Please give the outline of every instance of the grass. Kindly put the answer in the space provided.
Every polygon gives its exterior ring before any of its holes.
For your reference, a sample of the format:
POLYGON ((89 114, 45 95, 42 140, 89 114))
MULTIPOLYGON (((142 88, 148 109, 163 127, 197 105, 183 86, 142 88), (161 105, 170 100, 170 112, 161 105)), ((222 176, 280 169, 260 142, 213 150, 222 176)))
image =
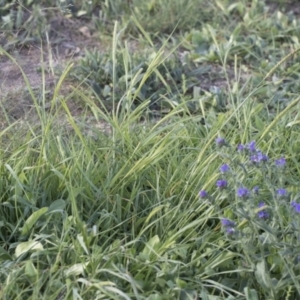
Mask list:
POLYGON ((2 129, 0 136, 0 298, 7 299, 246 299, 296 299, 300 296, 299 249, 300 218, 299 189, 299 108, 298 81, 299 65, 297 36, 300 22, 282 1, 270 3, 263 1, 217 1, 210 5, 198 0, 205 10, 195 9, 193 0, 187 4, 180 20, 169 18, 182 12, 184 1, 155 1, 129 1, 127 7, 124 1, 90 1, 99 11, 74 0, 75 9, 67 11, 57 4, 44 16, 39 5, 50 6, 48 1, 24 9, 16 3, 11 11, 1 10, 3 32, 7 43, 0 50, 1 59, 9 61, 22 70, 26 89, 32 101, 31 110, 22 117, 13 120, 8 105, 19 104, 17 97, 9 102, 2 95, 1 102, 2 129), (42 32, 52 15, 73 18, 84 15, 84 22, 100 33, 112 32, 111 49, 105 53, 88 49, 84 57, 70 62, 57 78, 52 93, 46 95, 46 69, 41 70, 42 93, 37 94, 12 51, 34 39, 44 42, 42 32), (41 18, 40 30, 31 31, 8 22, 17 11, 21 14, 30 11, 28 22, 41 18), (135 54, 129 47, 133 41, 142 45, 135 54), (72 89, 66 94, 63 83, 72 81, 72 89), (73 113, 74 102, 81 107, 80 115, 73 113), (99 130, 99 124, 108 129, 99 130))

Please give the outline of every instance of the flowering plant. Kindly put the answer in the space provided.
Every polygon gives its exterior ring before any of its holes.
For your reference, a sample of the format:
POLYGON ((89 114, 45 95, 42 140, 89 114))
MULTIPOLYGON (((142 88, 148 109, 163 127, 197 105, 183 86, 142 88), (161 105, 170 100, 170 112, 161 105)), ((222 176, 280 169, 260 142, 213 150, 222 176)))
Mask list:
MULTIPOLYGON (((272 159, 265 153, 258 148, 255 141, 245 144, 239 144, 235 149, 223 138, 217 137, 216 144, 219 154, 227 160, 219 169, 219 176, 215 184, 216 188, 211 193, 203 189, 200 193, 200 198, 208 201, 209 205, 213 206, 220 221, 220 226, 233 252, 237 250, 243 259, 243 267, 256 278, 257 282, 264 291, 270 295, 270 299, 277 299, 283 289, 282 280, 288 280, 292 282, 300 275, 300 203, 289 191, 289 186, 285 183, 284 174, 287 170, 287 163, 284 157, 272 159)), ((244 276, 247 276, 245 271, 244 276)))

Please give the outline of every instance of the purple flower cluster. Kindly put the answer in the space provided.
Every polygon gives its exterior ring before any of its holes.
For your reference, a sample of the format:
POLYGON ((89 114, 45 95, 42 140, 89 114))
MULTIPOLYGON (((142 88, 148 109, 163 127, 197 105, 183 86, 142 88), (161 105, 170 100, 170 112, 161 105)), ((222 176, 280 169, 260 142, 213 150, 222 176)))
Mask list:
POLYGON ((220 149, 221 147, 226 145, 226 140, 224 138, 220 137, 218 137, 218 139, 217 137, 215 141, 216 143, 216 144, 220 149))
MULTIPOLYGON (((264 208, 263 210, 260 210, 257 214, 258 218, 263 219, 268 219, 270 215, 269 216, 268 210, 267 212, 264 208)), ((258 204, 258 208, 260 208, 265 207, 265 203, 263 202, 261 202, 258 204)))
POLYGON ((283 188, 278 188, 280 189, 276 189, 278 190, 276 191, 278 196, 281 198, 283 198, 287 196, 288 194, 287 190, 283 188))
POLYGON ((251 141, 247 146, 247 149, 252 153, 258 152, 257 151, 256 146, 256 142, 255 141, 251 141))
POLYGON ((226 164, 223 164, 220 168, 220 172, 222 173, 226 173, 230 171, 230 167, 226 164))
POLYGON ((228 182, 226 180, 222 179, 221 179, 216 182, 216 186, 220 189, 224 189, 227 188, 228 184, 228 182))
POLYGON ((239 188, 238 188, 237 192, 237 196, 240 198, 244 199, 248 199, 250 196, 250 192, 247 188, 241 187, 239 188))
POLYGON ((296 213, 300 213, 300 203, 298 203, 294 201, 291 202, 291 207, 293 208, 296 213))
POLYGON ((256 152, 256 153, 250 156, 250 159, 252 163, 257 164, 261 163, 262 162, 267 162, 268 160, 268 156, 259 151, 256 152))
POLYGON ((237 147, 237 150, 241 152, 244 151, 250 151, 248 152, 253 153, 257 152, 256 146, 256 142, 255 141, 251 141, 250 143, 245 145, 241 144, 240 143, 237 147))
POLYGON ((208 196, 208 194, 205 190, 201 190, 199 193, 199 197, 202 199, 206 199, 208 196))
POLYGON ((275 165, 279 168, 283 168, 286 164, 286 159, 284 157, 280 157, 282 158, 275 160, 275 165))
POLYGON ((224 218, 222 220, 221 218, 221 223, 225 230, 227 234, 233 234, 237 231, 235 229, 236 223, 228 219, 224 218))
POLYGON ((250 142, 250 143, 245 145, 241 144, 240 143, 237 147, 237 150, 240 152, 246 151, 248 152, 250 156, 250 160, 252 163, 257 165, 263 162, 267 162, 268 161, 268 157, 267 155, 262 153, 261 151, 257 149, 255 140, 250 142))
MULTIPOLYGON (((245 153, 248 158, 252 164, 258 166, 269 161, 268 156, 258 149, 255 141, 251 141, 247 144, 239 144, 237 147, 237 151, 240 152, 245 153)), ((256 199, 260 189, 258 186, 254 186, 252 190, 247 188, 241 185, 236 191, 236 197, 242 200, 247 200, 252 196, 254 201, 256 199)), ((229 184, 225 175, 232 172, 231 166, 227 164, 223 164, 219 169, 221 176, 216 182, 216 186, 219 190, 223 190, 228 188, 229 184)), ((266 220, 270 218, 270 210, 265 202, 262 201, 258 203, 256 214, 257 218, 262 220, 266 220)), ((235 222, 225 218, 221 218, 221 223, 224 230, 227 234, 233 234, 237 232, 236 227, 237 226, 235 222)), ((274 160, 274 166, 279 169, 283 169, 286 165, 286 159, 283 157, 274 160)), ((278 198, 285 198, 289 195, 287 190, 283 188, 279 188, 275 191, 278 198)), ((215 141, 217 147, 220 148, 224 146, 230 146, 225 139, 221 137, 217 137, 215 141)), ((290 205, 295 212, 300 214, 300 203, 293 201, 290 205)), ((211 196, 204 190, 199 191, 199 197, 202 199, 207 199, 211 196)), ((236 178, 233 176, 234 180, 236 178)), ((252 207, 252 205, 248 207, 252 207)))
POLYGON ((245 150, 245 146, 241 144, 240 143, 237 147, 237 150, 241 152, 245 150))

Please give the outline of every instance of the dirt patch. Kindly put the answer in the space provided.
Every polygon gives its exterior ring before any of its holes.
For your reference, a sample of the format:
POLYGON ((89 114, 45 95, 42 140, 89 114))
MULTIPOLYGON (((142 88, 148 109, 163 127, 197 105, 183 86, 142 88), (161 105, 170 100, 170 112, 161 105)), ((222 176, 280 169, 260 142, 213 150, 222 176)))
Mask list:
MULTIPOLYGON (((98 33, 93 31, 91 26, 83 21, 58 17, 51 20, 49 26, 42 44, 32 44, 25 47, 17 48, 8 51, 14 60, 10 59, 5 55, 0 56, 0 115, 3 120, 3 113, 7 120, 17 120, 25 118, 33 120, 34 103, 23 76, 22 71, 24 72, 33 91, 38 101, 44 101, 45 94, 49 103, 52 98, 53 92, 60 75, 68 64, 76 62, 85 55, 85 49, 92 49, 96 48, 99 52, 109 50, 111 40, 99 37, 98 33)), ((199 84, 202 89, 208 91, 212 88, 227 88, 227 83, 221 67, 212 65, 209 72, 199 76, 199 84)), ((79 119, 86 113, 84 106, 74 100, 68 101, 69 108, 73 116, 79 119)), ((60 92, 63 95, 69 95, 72 91, 72 84, 77 85, 66 78, 63 83, 60 92)), ((129 50, 133 52, 138 51, 141 47, 137 41, 129 43, 129 50)), ((98 124, 93 120, 92 116, 88 116, 94 126, 105 127, 104 124, 98 124)))
POLYGON ((272 13, 273 13, 279 10, 285 13, 291 13, 296 16, 299 16, 300 14, 300 6, 298 1, 285 1, 285 3, 277 3, 273 1, 266 1, 266 6, 268 6, 269 12, 272 13))
POLYGON ((85 38, 77 39, 72 39, 71 33, 69 39, 61 40, 58 44, 56 40, 54 42, 50 41, 42 47, 35 44, 28 47, 16 50, 10 53, 14 57, 15 62, 4 55, 3 56, 0 61, 1 88, 4 92, 9 91, 13 88, 24 87, 23 78, 20 68, 22 69, 27 76, 32 88, 35 88, 41 84, 42 75, 42 69, 44 69, 46 73, 46 83, 52 84, 55 77, 55 68, 66 66, 69 62, 73 62, 84 55, 84 47, 91 47, 98 46, 101 52, 101 46, 98 42, 96 46, 94 42, 89 43, 85 38))
MULTIPOLYGON (((60 75, 68 64, 76 61, 84 55, 84 49, 97 47, 100 51, 105 49, 104 43, 96 42, 94 36, 87 24, 77 20, 55 18, 50 23, 50 28, 49 32, 45 33, 46 38, 41 45, 33 44, 9 50, 9 54, 14 58, 12 60, 4 54, 0 55, 0 99, 2 111, 0 111, 0 116, 4 112, 6 116, 15 119, 20 119, 28 113, 34 105, 27 85, 22 72, 23 71, 27 78, 30 86, 37 97, 45 91, 51 94, 60 75)), ((66 94, 70 91, 70 83, 67 79, 62 86, 61 93, 66 94)))

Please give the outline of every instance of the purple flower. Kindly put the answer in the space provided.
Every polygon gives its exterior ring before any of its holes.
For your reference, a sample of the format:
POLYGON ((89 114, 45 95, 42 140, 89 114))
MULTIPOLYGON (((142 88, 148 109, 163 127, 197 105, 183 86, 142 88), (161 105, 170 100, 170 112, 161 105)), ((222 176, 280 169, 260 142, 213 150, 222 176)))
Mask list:
POLYGON ((204 199, 208 197, 208 193, 204 190, 201 190, 199 193, 199 197, 203 199, 204 199))
POLYGON ((288 194, 286 189, 280 188, 278 190, 277 188, 277 192, 276 190, 278 196, 281 197, 286 197, 287 195, 288 194))
POLYGON ((218 147, 221 147, 225 145, 226 143, 225 139, 221 137, 217 137, 215 141, 218 147))
POLYGON ((241 152, 241 151, 245 150, 245 146, 241 144, 240 144, 237 146, 237 150, 241 152))
POLYGON ((224 218, 222 219, 221 220, 222 225, 224 228, 226 233, 229 234, 234 234, 236 231, 234 227, 236 226, 236 223, 228 219, 224 218))
POLYGON ((282 158, 275 160, 275 165, 280 168, 283 168, 285 166, 286 162, 285 158, 284 157, 280 157, 282 158))
POLYGON ((224 218, 220 220, 222 221, 221 222, 224 227, 235 227, 236 225, 236 223, 228 219, 224 218))
POLYGON ((256 185, 253 189, 253 193, 257 195, 259 194, 259 187, 257 186, 256 185))
POLYGON ((259 164, 260 162, 264 162, 268 161, 268 156, 259 151, 258 152, 250 157, 250 160, 255 164, 259 164))
POLYGON ((222 218, 221 221, 221 223, 224 228, 226 233, 228 234, 232 234, 236 233, 236 231, 234 227, 236 226, 236 223, 228 219, 224 218, 222 218))
MULTIPOLYGON (((257 213, 257 214, 260 219, 265 219, 269 218, 269 214, 266 210, 262 210, 257 213)), ((265 203, 264 202, 260 202, 258 205, 258 208, 264 207, 265 205, 265 203)))
POLYGON ((225 173, 230 171, 230 167, 226 164, 222 165, 220 168, 220 172, 225 173))
POLYGON ((257 155, 252 155, 250 158, 251 162, 255 164, 259 163, 259 160, 257 155))
POLYGON ((231 234, 237 233, 236 232, 235 228, 231 227, 226 227, 225 229, 226 233, 230 235, 231 234))
POLYGON ((237 192, 237 196, 241 198, 247 199, 250 195, 250 192, 247 188, 241 187, 239 188, 238 188, 237 192))
POLYGON ((248 148, 250 152, 256 152, 256 142, 255 141, 251 141, 248 145, 248 148))
POLYGON ((291 205, 296 213, 300 213, 300 204, 294 201, 293 202, 292 200, 291 205))
POLYGON ((216 183, 216 186, 220 189, 225 189, 227 187, 228 183, 226 180, 220 179, 222 180, 218 180, 216 183))
POLYGON ((260 159, 260 161, 265 162, 269 161, 268 160, 268 156, 260 152, 259 151, 258 155, 260 159))

